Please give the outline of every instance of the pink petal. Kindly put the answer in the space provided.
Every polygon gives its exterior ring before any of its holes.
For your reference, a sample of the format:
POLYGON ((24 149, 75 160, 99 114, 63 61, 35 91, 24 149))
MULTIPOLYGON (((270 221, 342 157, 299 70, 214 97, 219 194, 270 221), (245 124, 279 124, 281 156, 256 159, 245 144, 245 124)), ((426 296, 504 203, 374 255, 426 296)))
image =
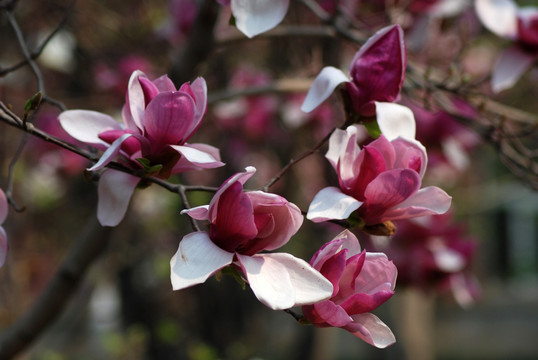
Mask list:
POLYGON ((450 208, 451 202, 451 197, 441 189, 436 187, 430 186, 419 190, 418 192, 410 197, 406 200, 386 212, 384 216, 388 219, 395 220, 428 215, 443 214, 450 208))
POLYGON ((122 143, 134 135, 128 133, 123 135, 114 141, 112 145, 105 151, 101 157, 98 162, 97 162, 91 167, 86 170, 93 171, 101 169, 111 162, 120 152, 122 143))
POLYGON ((387 212, 392 208, 403 202, 418 191, 421 184, 421 180, 419 175, 416 171, 408 169, 397 169, 384 172, 368 184, 365 191, 365 205, 361 208, 360 213, 367 225, 380 223, 384 221, 393 219, 388 217, 387 212))
POLYGON ((361 250, 360 245, 356 237, 353 233, 346 229, 339 234, 332 240, 324 245, 315 253, 310 262, 315 268, 319 270, 327 260, 335 254, 339 252, 344 249, 348 249, 347 257, 350 257, 360 253, 361 250))
POLYGON ((475 0, 475 10, 480 20, 484 26, 494 33, 502 37, 513 39, 517 36, 517 10, 518 12, 517 4, 511 0, 475 0))
POLYGON ((163 75, 158 78, 152 81, 159 91, 160 92, 176 91, 176 88, 174 84, 170 78, 166 75, 163 75))
POLYGON ((191 97, 181 92, 164 92, 157 95, 149 104, 146 109, 143 122, 146 135, 152 142, 153 148, 158 149, 166 145, 182 145, 186 140, 189 135, 188 130, 192 127, 195 120, 195 105, 191 97))
POLYGON ((7 198, 3 190, 1 188, 0 190, 0 224, 2 224, 5 220, 7 218, 8 212, 8 203, 7 198))
POLYGON ((113 118, 105 114, 93 111, 85 110, 69 110, 61 113, 58 117, 61 125, 66 132, 74 138, 82 142, 92 144, 103 144, 104 142, 100 139, 98 135, 103 132, 111 130, 122 130, 122 126, 113 118))
POLYGON ((505 89, 512 87, 519 79, 531 66, 533 62, 537 59, 537 56, 527 53, 516 46, 512 46, 505 50, 503 52, 497 60, 494 66, 492 73, 491 85, 494 92, 497 93, 505 89))
POLYGON ((396 138, 392 143, 396 157, 394 163, 394 168, 406 168, 414 170, 419 174, 422 179, 426 170, 428 161, 426 149, 420 142, 414 139, 396 138))
POLYGON ((198 220, 208 220, 209 205, 204 205, 200 206, 188 209, 181 210, 181 214, 185 214, 185 213, 191 217, 192 218, 198 220))
POLYGON ((195 104, 195 120, 192 125, 192 127, 188 131, 189 134, 193 134, 197 130, 201 123, 202 119, 206 112, 207 106, 207 85, 204 78, 198 77, 192 84, 186 83, 181 86, 180 91, 188 93, 193 99, 195 104))
POLYGON ((206 232, 195 232, 187 235, 180 241, 178 249, 170 261, 171 271, 171 281, 173 290, 180 290, 204 282, 217 271, 232 263, 234 254, 223 250, 213 243, 206 232))
POLYGON ((369 312, 375 310, 393 296, 394 291, 378 291, 372 294, 356 293, 347 298, 339 304, 348 314, 359 314, 369 312))
POLYGON ((313 305, 314 308, 318 316, 322 318, 326 323, 334 327, 343 327, 347 325, 353 321, 353 320, 344 309, 340 306, 329 300, 320 302, 313 305))
POLYGON ((397 269, 393 262, 388 260, 387 256, 383 253, 379 253, 367 252, 363 266, 359 275, 355 280, 354 287, 356 291, 368 294, 374 294, 381 291, 393 291, 395 287, 397 275, 397 269))
POLYGON ((3 228, 3 227, 0 226, 0 267, 2 267, 5 263, 9 246, 8 243, 7 236, 3 228))
POLYGON ((117 170, 107 169, 101 175, 98 186, 98 202, 97 217, 102 226, 115 226, 119 224, 123 218, 126 212, 132 195, 140 179, 140 178, 117 170))
POLYGON ((172 174, 175 174, 187 171, 194 170, 200 170, 208 168, 212 168, 221 166, 225 165, 221 161, 219 149, 209 145, 200 143, 196 143, 192 144, 185 144, 188 148, 194 149, 207 154, 212 157, 216 161, 213 163, 199 163, 199 165, 195 163, 190 162, 187 157, 181 157, 172 170, 172 174))
POLYGON ((269 30, 277 26, 284 18, 287 12, 289 4, 289 0, 250 0, 246 1, 242 0, 231 0, 231 9, 236 21, 236 27, 249 38, 269 30))
POLYGON ((235 174, 225 181, 219 188, 213 197, 210 203, 209 218, 210 222, 214 222, 217 215, 216 211, 218 207, 219 200, 222 193, 226 191, 228 187, 232 186, 235 182, 239 182, 243 185, 256 171, 255 167, 249 166, 245 168, 245 172, 235 174))
POLYGON ((327 187, 317 193, 309 207, 306 218, 314 222, 321 222, 334 219, 341 219, 339 220, 347 219, 353 211, 357 210, 363 203, 350 196, 343 194, 339 188, 333 187, 327 187))
MULTIPOLYGON (((186 144, 182 146, 176 145, 171 145, 172 148, 180 153, 186 162, 192 164, 192 168, 201 169, 206 169, 220 167, 225 164, 219 160, 221 159, 216 158, 210 153, 201 150, 191 145, 186 144)), ((183 163, 182 166, 186 166, 183 163)), ((176 167, 173 168, 176 169, 176 167)))
POLYGON ((378 125, 383 135, 390 141, 398 137, 413 139, 415 138, 416 126, 415 119, 412 111, 407 107, 398 104, 385 102, 375 102, 376 108, 376 117, 378 125))
POLYGON ((353 323, 347 325, 343 328, 350 332, 357 337, 378 348, 385 348, 388 346, 393 344, 396 340, 390 328, 385 324, 376 316, 370 313, 366 313, 362 314, 352 315, 353 323))
POLYGON ((301 107, 301 110, 308 113, 312 111, 325 101, 341 83, 350 81, 349 79, 341 70, 334 67, 325 67, 315 79, 312 84, 305 98, 301 107))
POLYGON ((267 306, 274 310, 287 309, 296 306, 311 304, 328 299, 333 291, 332 284, 319 273, 303 260, 286 253, 272 253, 252 256, 237 255, 241 267, 249 283, 252 290, 258 299, 267 306))

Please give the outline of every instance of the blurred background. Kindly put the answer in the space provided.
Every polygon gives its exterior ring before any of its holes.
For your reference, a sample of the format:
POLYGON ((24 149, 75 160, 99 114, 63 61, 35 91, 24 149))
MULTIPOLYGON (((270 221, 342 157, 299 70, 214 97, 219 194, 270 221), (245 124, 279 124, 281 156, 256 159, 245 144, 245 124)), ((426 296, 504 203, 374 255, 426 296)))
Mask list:
MULTIPOLYGON (((13 197, 23 212, 11 210, 4 226, 11 242, 6 264, 0 270, 0 335, 26 313, 49 282, 71 248, 82 235, 106 241, 106 248, 89 269, 72 297, 66 300, 62 315, 16 359, 38 360, 91 359, 521 359, 538 359, 538 195, 523 166, 515 172, 498 133, 521 126, 500 115, 483 114, 483 109, 467 99, 476 92, 497 103, 531 114, 538 113, 538 67, 527 71, 514 87, 493 95, 488 80, 496 58, 509 43, 481 27, 470 0, 454 11, 434 12, 435 1, 315 1, 328 16, 343 18, 359 34, 369 34, 390 23, 400 23, 405 31, 409 63, 465 85, 465 91, 452 91, 450 101, 473 122, 457 120, 428 97, 428 91, 407 81, 400 101, 413 109, 417 122, 417 137, 428 149, 429 166, 424 182, 441 187, 453 196, 453 208, 448 218, 434 219, 434 230, 399 232, 394 239, 372 238, 356 232, 364 246, 392 255, 400 271, 396 295, 375 312, 393 330, 398 343, 380 351, 341 329, 301 326, 288 314, 267 309, 230 277, 212 278, 204 284, 177 292, 171 291, 169 262, 183 236, 193 231, 177 195, 155 185, 136 192, 124 221, 114 229, 102 229, 95 220, 97 187, 84 170, 89 164, 84 158, 30 137, 12 171, 9 167, 25 135, 21 131, 0 123, 0 186, 5 190, 9 174, 13 174, 13 197), (444 244, 462 263, 455 269, 441 269, 431 264, 430 242, 444 244)), ((249 40, 230 25, 230 7, 216 4, 215 43, 207 45, 209 53, 186 73, 177 62, 185 57, 189 40, 199 34, 192 30, 198 4, 197 0, 77 1, 54 0, 35 2, 19 0, 13 12, 30 49, 36 49, 57 29, 37 60, 48 95, 70 108, 101 111, 119 119, 131 71, 142 69, 151 79, 168 73, 177 85, 202 75, 208 82, 209 106, 204 121, 192 140, 219 147, 225 168, 186 173, 170 181, 185 184, 218 186, 229 176, 252 164, 258 171, 245 188, 257 189, 273 177, 290 159, 314 147, 328 132, 344 123, 339 97, 334 95, 312 114, 303 114, 299 108, 311 82, 323 66, 332 65, 346 70, 360 45, 320 31, 326 25, 301 1, 292 1, 280 31, 249 40), (311 26, 311 33, 300 35, 292 25, 311 26)), ((21 117, 27 99, 37 91, 36 78, 27 66, 13 67, 24 59, 12 27, 4 13, 0 13, 0 99, 21 117)), ((327 146, 295 166, 270 189, 306 210, 314 195, 325 186, 338 184, 333 170, 323 156, 327 146)), ((343 229, 338 226, 305 222, 301 229, 283 249, 306 260, 343 229)), ((58 107, 44 103, 29 121, 42 130, 74 143, 57 124, 58 107)), ((528 172, 536 171, 536 122, 519 137, 528 154, 528 172)), ((189 192, 191 206, 208 204, 212 195, 206 192, 189 192)))

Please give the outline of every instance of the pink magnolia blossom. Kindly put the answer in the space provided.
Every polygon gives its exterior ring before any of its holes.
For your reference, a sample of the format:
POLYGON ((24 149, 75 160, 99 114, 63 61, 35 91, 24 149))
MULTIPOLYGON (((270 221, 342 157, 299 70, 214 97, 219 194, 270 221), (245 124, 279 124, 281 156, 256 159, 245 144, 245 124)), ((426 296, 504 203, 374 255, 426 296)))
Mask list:
POLYGON ((1 188, 0 190, 0 267, 2 267, 6 260, 8 249, 8 244, 7 235, 5 231, 1 225, 5 220, 7 216, 8 212, 8 205, 7 198, 5 194, 1 188))
POLYGON ((347 219, 354 211, 365 225, 375 225, 386 221, 445 213, 450 208, 451 198, 443 190, 432 186, 421 188, 421 180, 427 167, 427 157, 425 149, 419 142, 411 138, 397 137, 390 142, 384 135, 360 149, 357 143, 359 128, 356 124, 344 130, 337 129, 331 136, 326 157, 334 168, 338 176, 340 188, 328 187, 321 190, 315 197, 309 207, 307 218, 315 222, 320 222, 332 219, 347 219))
POLYGON ((396 222, 397 230, 394 236, 389 239, 381 237, 372 237, 365 245, 366 249, 385 253, 394 262, 398 269, 399 285, 418 287, 424 291, 432 289, 442 291, 450 289, 461 306, 468 306, 475 300, 479 292, 477 282, 470 272, 471 262, 477 248, 475 240, 465 235, 465 230, 460 224, 455 224, 451 211, 441 215, 429 216, 416 219, 400 220, 396 222))
POLYGON ((502 52, 495 65, 492 74, 492 89, 496 93, 513 86, 517 81, 531 66, 538 58, 538 7, 519 7, 513 0, 475 0, 475 9, 480 20, 485 27, 497 35, 517 42, 502 52))
POLYGON ((232 13, 235 19, 235 23, 237 28, 248 37, 251 38, 259 34, 267 31, 277 26, 284 18, 287 12, 289 5, 289 0, 216 0, 222 5, 231 5, 232 13))
POLYGON ((398 99, 405 76, 406 60, 405 47, 403 39, 403 32, 399 24, 383 28, 373 35, 359 50, 351 62, 350 72, 351 80, 340 70, 334 67, 325 67, 312 83, 302 106, 303 111, 310 112, 327 99, 340 84, 344 83, 346 91, 349 97, 354 111, 363 116, 373 116, 376 112, 375 102, 392 102, 398 99))
POLYGON ((301 212, 296 206, 280 196, 260 191, 243 192, 243 185, 255 172, 254 167, 247 167, 245 172, 236 174, 223 183, 208 205, 182 211, 195 219, 209 221, 209 232, 202 231, 188 234, 181 240, 178 250, 171 260, 171 281, 174 290, 183 289, 203 282, 217 271, 229 265, 241 270, 255 295, 261 302, 273 309, 286 309, 295 306, 309 304, 329 298, 333 290, 331 283, 304 261, 286 253, 258 253, 264 250, 273 250, 286 244, 301 226, 303 219, 301 212))
MULTIPOLYGON (((205 144, 187 144, 189 139, 199 127, 207 107, 207 90, 204 78, 197 78, 192 84, 186 83, 177 90, 172 82, 166 75, 151 81, 140 71, 135 71, 131 76, 122 113, 123 124, 118 123, 114 118, 98 112, 85 110, 69 110, 60 114, 59 119, 63 128, 76 139, 105 151, 100 160, 88 170, 98 170, 103 168, 118 156, 125 165, 134 169, 142 169, 154 176, 166 178, 173 174, 195 169, 206 169, 222 166, 218 149, 205 144)), ((108 168, 101 176, 98 189, 99 193, 98 217, 102 225, 116 226, 124 216, 131 196, 140 178, 108 168)))
POLYGON ((397 274, 397 269, 385 254, 361 251, 357 238, 350 231, 346 230, 324 245, 311 259, 310 264, 332 282, 334 290, 330 299, 310 305, 303 306, 303 314, 308 321, 319 327, 341 327, 366 342, 379 348, 384 348, 394 343, 395 339, 393 334, 387 325, 371 312, 393 296, 397 274))

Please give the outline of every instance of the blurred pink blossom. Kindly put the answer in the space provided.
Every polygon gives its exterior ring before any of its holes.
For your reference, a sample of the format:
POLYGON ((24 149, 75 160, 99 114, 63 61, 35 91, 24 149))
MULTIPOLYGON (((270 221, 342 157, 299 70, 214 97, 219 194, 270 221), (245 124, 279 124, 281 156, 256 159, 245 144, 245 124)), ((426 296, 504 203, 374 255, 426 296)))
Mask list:
POLYGON ((357 238, 350 231, 345 230, 331 241, 325 244, 311 259, 310 264, 332 282, 334 290, 330 299, 311 305, 302 306, 304 317, 316 326, 323 327, 333 326, 343 328, 364 341, 379 348, 384 348, 394 343, 395 339, 390 329, 374 314, 370 313, 393 296, 397 273, 397 269, 385 254, 361 251, 357 238))
POLYGON ((209 205, 202 206, 182 211, 193 218, 199 220, 206 220, 210 222, 209 232, 200 231, 186 235, 181 241, 177 252, 171 260, 171 280, 174 291, 205 282, 207 278, 226 266, 231 265, 241 270, 257 298, 271 309, 286 309, 295 306, 308 304, 327 299, 333 291, 331 283, 305 262, 286 253, 271 253, 257 254, 261 251, 277 249, 287 243, 298 230, 303 221, 303 216, 297 206, 278 195, 257 191, 243 192, 243 184, 255 173, 255 168, 247 167, 245 172, 236 174, 224 182, 213 197, 209 205))
POLYGON ((538 58, 538 7, 519 7, 513 0, 475 0, 475 9, 479 19, 486 28, 501 37, 517 42, 503 51, 494 66, 491 82, 493 91, 497 93, 505 89, 512 87, 517 81, 532 65, 538 58))

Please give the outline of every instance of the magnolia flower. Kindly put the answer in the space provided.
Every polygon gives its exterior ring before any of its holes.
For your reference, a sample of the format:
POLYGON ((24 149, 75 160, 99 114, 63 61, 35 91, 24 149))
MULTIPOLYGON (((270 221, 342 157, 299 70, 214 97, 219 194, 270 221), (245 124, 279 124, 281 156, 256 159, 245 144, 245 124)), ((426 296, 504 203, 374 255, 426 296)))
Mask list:
POLYGON ((363 116, 373 116, 376 112, 375 102, 392 102, 398 99, 404 79, 406 64, 405 46, 403 39, 403 32, 399 24, 383 28, 373 35, 359 50, 351 62, 350 72, 351 80, 340 70, 334 67, 325 67, 312 83, 302 106, 302 111, 309 112, 318 106, 330 96, 337 86, 343 83, 354 111, 363 116))
POLYGON ((236 27, 248 37, 251 38, 259 34, 267 31, 277 26, 284 18, 287 12, 289 5, 289 0, 216 0, 222 5, 226 5, 231 4, 232 13, 235 19, 236 27))
MULTIPOLYGON (((199 77, 191 84, 185 82, 178 91, 166 75, 151 81, 140 71, 135 71, 131 76, 122 113, 123 124, 118 123, 114 118, 98 112, 85 110, 69 110, 60 114, 59 119, 63 128, 76 139, 102 150, 106 150, 98 162, 88 170, 100 170, 119 155, 125 165, 134 169, 143 169, 149 174, 162 178, 167 178, 171 175, 188 170, 213 168, 222 166, 218 149, 205 144, 190 144, 186 143, 200 125, 207 107, 207 90, 205 80, 199 77)), ((98 217, 102 225, 116 226, 124 216, 131 196, 140 179, 134 176, 108 169, 100 176, 99 191, 98 217)))
POLYGON ((330 280, 334 288, 331 299, 311 305, 302 306, 303 314, 308 321, 319 327, 341 327, 364 341, 379 348, 384 348, 394 343, 395 339, 390 329, 376 316, 370 312, 378 307, 393 296, 397 274, 397 270, 393 263, 382 253, 361 252, 360 245, 356 237, 350 231, 345 230, 331 241, 325 244, 311 259, 310 264, 330 280))
POLYGON ((497 93, 505 89, 512 87, 523 74, 538 58, 538 7, 519 7, 513 0, 475 0, 475 9, 480 20, 485 27, 497 35, 518 42, 505 50, 498 59, 493 69, 491 82, 493 91, 497 93))
POLYGON ((314 198, 308 210, 307 218, 315 222, 320 222, 332 219, 346 219, 355 211, 364 225, 375 225, 387 221, 444 213, 450 208, 451 198, 441 189, 431 186, 420 189, 422 178, 426 169, 427 159, 425 148, 417 141, 411 138, 398 137, 390 141, 383 135, 361 149, 357 144, 359 129, 356 124, 344 130, 337 129, 331 136, 326 157, 334 168, 338 176, 340 188, 328 187, 321 190, 314 198))
POLYGON ((397 231, 394 236, 389 239, 384 237, 371 237, 365 246, 367 250, 384 252, 397 266, 399 274, 398 285, 413 286, 424 290, 433 289, 441 291, 451 289, 457 302, 464 307, 470 305, 478 295, 478 289, 477 282, 469 270, 477 245, 475 240, 465 235, 464 227, 454 223, 452 213, 448 212, 442 215, 430 216, 414 219, 396 221, 397 231))
POLYGON ((264 250, 273 250, 286 244, 301 226, 303 219, 301 212, 296 206, 278 195, 257 191, 243 192, 243 184, 255 173, 255 168, 247 167, 245 172, 236 174, 223 183, 208 205, 182 211, 196 220, 209 220, 209 232, 202 231, 188 234, 181 240, 178 250, 171 260, 171 280, 174 291, 204 282, 218 270, 230 265, 240 270, 244 275, 256 297, 264 304, 275 310, 291 308, 295 306, 309 304, 329 298, 333 290, 331 283, 304 261, 286 253, 258 253, 264 250))
POLYGON ((8 248, 7 236, 4 229, 1 225, 5 220, 7 216, 8 212, 8 204, 6 196, 2 189, 0 189, 0 268, 4 265, 6 259, 8 248))

